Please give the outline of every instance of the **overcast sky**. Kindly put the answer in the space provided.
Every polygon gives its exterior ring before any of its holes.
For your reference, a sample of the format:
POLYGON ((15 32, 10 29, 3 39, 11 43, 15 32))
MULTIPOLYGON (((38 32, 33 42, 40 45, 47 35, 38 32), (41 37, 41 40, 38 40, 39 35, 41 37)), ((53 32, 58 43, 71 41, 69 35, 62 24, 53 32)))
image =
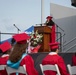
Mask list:
MULTIPOLYGON (((3 33, 17 33, 18 32, 16 28, 16 27, 13 26, 14 23, 22 32, 28 28, 33 25, 40 24, 41 22, 41 0, 0 0, 0 32, 3 33)), ((50 3, 53 3, 65 6, 71 7, 71 0, 44 0, 44 23, 45 21, 47 16, 50 15, 50 3)), ((1 40, 5 40, 5 39, 9 38, 9 36, 1 35, 0 36, 1 40)))

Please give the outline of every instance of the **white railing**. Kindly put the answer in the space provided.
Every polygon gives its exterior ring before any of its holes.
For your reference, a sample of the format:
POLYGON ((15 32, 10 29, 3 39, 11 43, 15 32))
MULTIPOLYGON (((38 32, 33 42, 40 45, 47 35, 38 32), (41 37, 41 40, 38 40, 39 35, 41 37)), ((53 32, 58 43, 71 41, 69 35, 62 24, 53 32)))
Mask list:
MULTIPOLYGON (((63 48, 68 45, 75 41, 76 39, 76 37, 74 37, 74 38, 65 44, 64 43, 63 48)), ((75 46, 76 48, 76 44, 74 44, 67 49, 62 52, 66 52, 70 51, 70 49, 74 48, 75 46)))

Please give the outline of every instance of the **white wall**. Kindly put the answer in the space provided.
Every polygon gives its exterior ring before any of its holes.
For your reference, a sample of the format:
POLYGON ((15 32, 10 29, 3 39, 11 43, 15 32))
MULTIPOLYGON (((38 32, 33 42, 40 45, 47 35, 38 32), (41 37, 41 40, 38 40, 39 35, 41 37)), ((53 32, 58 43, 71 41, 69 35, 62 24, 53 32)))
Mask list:
MULTIPOLYGON (((56 24, 60 26, 58 27, 61 27, 65 32, 64 42, 67 43, 68 42, 75 37, 76 37, 76 7, 75 9, 73 8, 66 7, 55 4, 52 4, 51 2, 50 7, 50 12, 51 10, 50 14, 52 14, 52 15, 54 19, 53 19, 56 24)), ((67 46, 67 48, 71 46, 76 43, 76 41, 75 41, 71 43, 67 46)), ((59 30, 63 35, 64 32, 63 31, 59 29, 59 30)))

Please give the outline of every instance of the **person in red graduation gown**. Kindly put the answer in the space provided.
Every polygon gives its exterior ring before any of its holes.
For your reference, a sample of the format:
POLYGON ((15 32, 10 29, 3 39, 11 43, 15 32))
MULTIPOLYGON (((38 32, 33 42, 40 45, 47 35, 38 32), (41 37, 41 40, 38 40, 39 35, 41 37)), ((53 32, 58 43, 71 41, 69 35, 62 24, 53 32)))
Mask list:
MULTIPOLYGON (((0 65, 6 65, 7 63, 8 58, 9 60, 9 55, 11 51, 12 46, 11 45, 8 41, 5 42, 0 45, 0 50, 1 50, 3 54, 0 58, 0 65)), ((0 70, 0 75, 7 75, 7 74, 6 70, 0 70)))
MULTIPOLYGON (((10 67, 17 69, 18 69, 19 66, 21 65, 21 66, 25 64, 26 66, 26 71, 28 75, 38 75, 38 73, 34 66, 34 62, 31 56, 25 53, 26 51, 27 45, 28 47, 27 41, 29 38, 29 36, 27 34, 23 33, 19 34, 17 34, 13 36, 13 38, 16 42, 15 46, 14 44, 13 52, 12 50, 10 57, 9 55, 9 60, 7 61, 7 65, 10 67)), ((17 74, 15 75, 25 75, 23 74, 15 73, 17 74)), ((14 75, 13 73, 12 75, 14 75)))
POLYGON ((76 53, 74 53, 74 55, 72 57, 72 65, 75 66, 76 66, 76 53))
POLYGON ((56 26, 52 19, 54 17, 50 16, 47 16, 46 19, 47 19, 45 23, 45 25, 51 27, 51 32, 50 41, 51 43, 55 42, 56 38, 56 31, 55 33, 56 29, 56 26))
MULTIPOLYGON (((51 51, 42 61, 42 65, 49 64, 54 64, 52 65, 57 64, 58 65, 61 75, 69 75, 66 69, 66 66, 64 61, 62 57, 58 55, 59 49, 57 48, 59 48, 58 44, 60 43, 56 42, 55 43, 51 43, 49 44, 51 49, 51 51)), ((45 73, 44 71, 45 75, 56 75, 56 72, 54 71, 45 71, 45 73)))

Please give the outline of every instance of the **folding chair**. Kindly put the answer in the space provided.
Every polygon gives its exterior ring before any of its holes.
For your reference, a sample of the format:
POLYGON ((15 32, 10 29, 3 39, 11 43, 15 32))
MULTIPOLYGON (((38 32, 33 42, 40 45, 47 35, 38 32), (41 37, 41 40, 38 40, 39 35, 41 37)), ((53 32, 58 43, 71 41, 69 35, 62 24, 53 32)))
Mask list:
POLYGON ((43 75, 45 75, 44 72, 44 71, 49 70, 58 72, 57 73, 57 75, 61 75, 58 67, 57 64, 53 65, 48 64, 50 65, 44 65, 40 64, 40 67, 43 75))
POLYGON ((0 70, 5 70, 6 65, 0 65, 0 70))
POLYGON ((17 69, 12 68, 8 66, 6 66, 6 70, 8 74, 9 75, 13 73, 19 73, 26 74, 27 75, 26 68, 26 66, 24 65, 22 66, 21 66, 17 69))
POLYGON ((67 67, 70 75, 74 75, 75 74, 76 75, 76 66, 72 66, 69 64, 68 63, 67 67))

